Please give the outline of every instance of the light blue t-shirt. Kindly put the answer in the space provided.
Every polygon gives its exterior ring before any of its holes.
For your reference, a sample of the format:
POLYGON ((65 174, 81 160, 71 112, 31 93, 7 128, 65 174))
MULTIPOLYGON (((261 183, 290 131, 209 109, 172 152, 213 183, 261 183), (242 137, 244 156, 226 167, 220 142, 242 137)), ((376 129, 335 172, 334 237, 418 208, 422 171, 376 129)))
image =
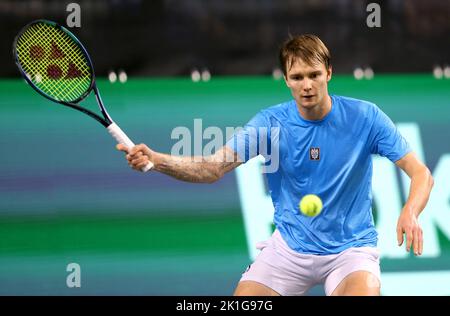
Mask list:
MULTIPOLYGON (((295 100, 280 104, 261 111, 246 124, 244 128, 226 143, 246 162, 261 153, 267 158, 266 150, 262 151, 261 147, 271 148, 271 142, 276 142, 279 148, 279 166, 276 172, 266 173, 269 188, 275 210, 274 223, 289 246, 300 253, 317 254, 321 255, 338 253, 350 247, 377 246, 377 237, 371 208, 372 202, 371 186, 372 172, 372 154, 379 154, 394 162, 406 155, 411 149, 388 116, 373 103, 341 96, 331 95, 332 109, 322 120, 310 121, 302 118, 297 108, 295 100), (323 211, 317 217, 307 217, 299 212, 299 201, 305 194, 316 194, 323 200, 323 211), (256 150, 251 150, 249 145, 256 137, 258 145, 256 150), (270 132, 261 133, 259 128, 264 128, 270 132), (275 138, 274 131, 279 128, 275 138)), ((271 154, 272 160, 275 155, 271 154)))

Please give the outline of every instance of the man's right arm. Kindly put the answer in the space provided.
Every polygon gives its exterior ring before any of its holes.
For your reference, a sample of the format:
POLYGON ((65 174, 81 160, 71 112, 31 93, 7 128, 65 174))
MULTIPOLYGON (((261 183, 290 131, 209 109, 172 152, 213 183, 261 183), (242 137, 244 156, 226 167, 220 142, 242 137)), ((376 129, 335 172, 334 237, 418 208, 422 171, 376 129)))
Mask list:
POLYGON ((222 178, 224 174, 238 167, 243 162, 238 160, 238 155, 230 148, 225 146, 220 149, 213 155, 205 157, 196 156, 192 157, 174 156, 153 151, 144 144, 139 144, 129 150, 125 146, 118 144, 117 149, 127 153, 126 157, 130 166, 134 169, 140 171, 143 166, 146 166, 149 161, 153 162, 155 170, 180 180, 188 182, 201 183, 212 183, 222 178))

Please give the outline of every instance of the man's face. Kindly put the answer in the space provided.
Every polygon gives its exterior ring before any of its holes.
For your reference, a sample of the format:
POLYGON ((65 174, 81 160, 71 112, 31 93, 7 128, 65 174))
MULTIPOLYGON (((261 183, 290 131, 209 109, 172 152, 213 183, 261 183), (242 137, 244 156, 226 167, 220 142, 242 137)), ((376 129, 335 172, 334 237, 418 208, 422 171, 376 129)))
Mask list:
POLYGON ((291 92, 299 107, 308 110, 318 106, 320 107, 325 105, 327 100, 328 92, 327 86, 328 82, 331 78, 332 71, 331 67, 327 70, 324 64, 307 65, 302 59, 296 59, 290 69, 287 69, 287 73, 285 77, 285 81, 291 92))

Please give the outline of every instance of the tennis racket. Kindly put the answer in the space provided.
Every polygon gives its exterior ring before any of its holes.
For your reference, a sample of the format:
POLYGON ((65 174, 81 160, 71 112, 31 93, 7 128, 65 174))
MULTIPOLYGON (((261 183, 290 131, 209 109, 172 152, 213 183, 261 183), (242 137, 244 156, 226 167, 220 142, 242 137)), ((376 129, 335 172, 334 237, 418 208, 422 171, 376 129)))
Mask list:
MULTIPOLYGON (((54 22, 43 20, 36 20, 25 26, 16 37, 13 44, 13 53, 15 62, 26 82, 40 94, 51 100, 82 112, 93 118, 103 125, 118 143, 122 144, 131 149, 135 145, 113 120, 105 108, 96 85, 94 70, 90 57, 83 45, 70 31, 54 22), (93 89, 101 114, 100 115, 77 104, 90 94, 93 89)), ((141 171, 145 172, 154 166, 150 161, 141 171)))

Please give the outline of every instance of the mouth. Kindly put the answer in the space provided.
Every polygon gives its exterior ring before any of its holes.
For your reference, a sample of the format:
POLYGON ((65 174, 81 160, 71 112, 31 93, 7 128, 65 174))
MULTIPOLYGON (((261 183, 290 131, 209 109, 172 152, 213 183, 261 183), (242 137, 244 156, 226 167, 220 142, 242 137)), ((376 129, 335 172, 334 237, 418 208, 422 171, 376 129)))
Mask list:
POLYGON ((310 100, 315 96, 313 95, 305 95, 300 97, 303 99, 306 100, 310 100))

